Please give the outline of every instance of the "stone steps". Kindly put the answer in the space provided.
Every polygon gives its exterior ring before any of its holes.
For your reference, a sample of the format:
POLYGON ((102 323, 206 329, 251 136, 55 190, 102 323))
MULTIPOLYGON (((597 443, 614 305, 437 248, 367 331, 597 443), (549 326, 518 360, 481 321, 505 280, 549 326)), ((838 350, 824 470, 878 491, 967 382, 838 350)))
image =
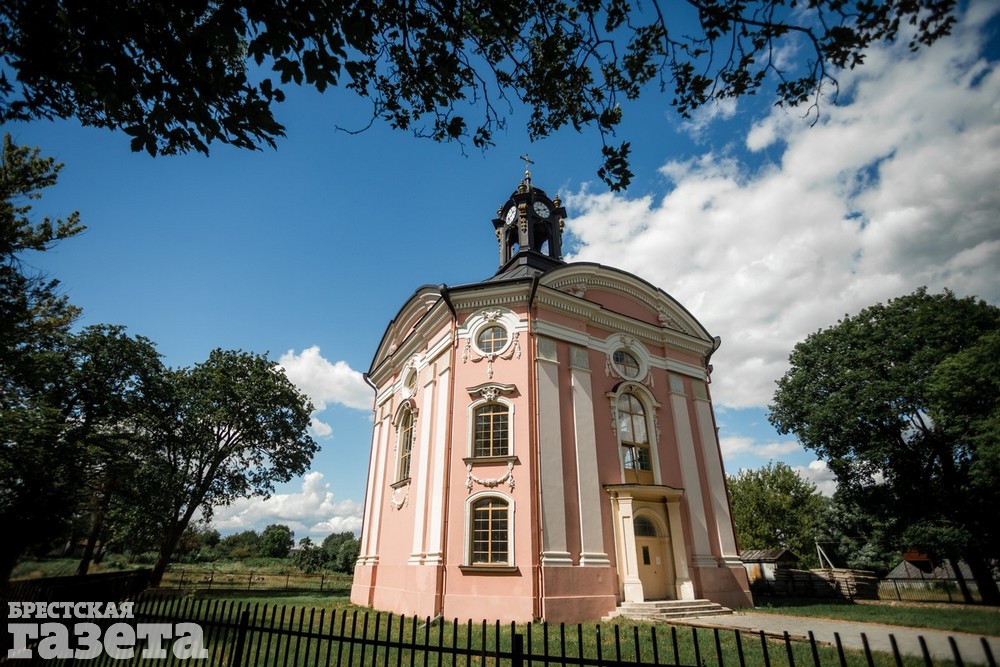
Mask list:
POLYGON ((697 600, 667 600, 640 602, 625 602, 606 616, 603 620, 610 621, 616 618, 625 618, 633 620, 656 621, 666 621, 708 616, 715 616, 733 614, 732 610, 706 599, 697 600))

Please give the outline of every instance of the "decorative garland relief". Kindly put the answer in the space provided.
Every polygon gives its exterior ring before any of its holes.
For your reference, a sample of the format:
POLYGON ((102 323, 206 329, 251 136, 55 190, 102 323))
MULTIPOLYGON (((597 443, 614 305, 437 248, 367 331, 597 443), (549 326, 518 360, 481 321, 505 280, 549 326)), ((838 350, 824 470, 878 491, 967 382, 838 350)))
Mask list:
POLYGON ((473 490, 473 482, 490 489, 495 488, 505 483, 507 483, 512 492, 515 487, 515 482, 513 474, 513 468, 514 464, 513 460, 508 460, 508 469, 506 474, 499 478, 494 478, 480 479, 472 474, 473 467, 471 463, 467 463, 467 481, 466 485, 469 492, 473 490))

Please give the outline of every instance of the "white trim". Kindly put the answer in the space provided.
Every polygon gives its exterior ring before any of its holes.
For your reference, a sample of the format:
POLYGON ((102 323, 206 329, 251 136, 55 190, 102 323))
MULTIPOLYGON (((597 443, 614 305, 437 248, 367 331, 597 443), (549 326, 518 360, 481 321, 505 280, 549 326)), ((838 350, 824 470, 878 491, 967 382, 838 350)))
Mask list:
POLYGON ((500 404, 506 406, 508 411, 508 452, 503 457, 513 458, 516 454, 515 450, 514 427, 514 417, 515 403, 502 396, 496 396, 492 399, 483 397, 467 405, 467 417, 468 427, 466 449, 466 458, 472 459, 476 458, 474 451, 475 433, 475 412, 477 408, 487 404, 500 404))
POLYGON ((633 337, 626 334, 615 333, 610 335, 601 343, 599 348, 604 352, 606 358, 605 365, 605 371, 607 375, 613 374, 624 380, 636 382, 652 381, 650 373, 651 357, 645 345, 633 337), (629 353, 638 362, 638 373, 633 377, 625 376, 614 362, 613 355, 620 350, 629 353))
POLYGON ((618 447, 618 454, 621 477, 624 483, 625 475, 623 449, 618 422, 618 399, 625 394, 633 394, 642 405, 646 422, 646 432, 650 455, 654 484, 662 484, 658 454, 660 435, 658 421, 658 416, 661 405, 656 400, 648 388, 637 381, 630 380, 621 382, 611 391, 607 392, 606 397, 611 401, 612 426, 618 447))
MULTIPOLYGON (((609 340, 622 334, 616 333, 612 334, 605 338, 598 338, 590 336, 577 330, 568 328, 548 321, 535 319, 532 323, 533 332, 538 335, 549 337, 593 350, 601 351, 608 355, 605 345, 609 340)), ((635 340, 639 341, 639 347, 646 352, 646 361, 650 369, 666 370, 689 376, 706 382, 708 378, 706 369, 700 366, 651 354, 642 341, 657 345, 670 345, 669 341, 657 341, 650 338, 642 338, 632 335, 635 340)), ((699 350, 699 354, 704 354, 706 350, 699 350)), ((684 346, 676 346, 686 350, 684 346)))
POLYGON ((507 525, 508 541, 507 545, 508 561, 504 563, 498 563, 494 565, 509 567, 516 567, 515 556, 515 538, 516 532, 514 528, 515 508, 515 503, 512 497, 506 494, 490 490, 485 490, 470 495, 465 502, 464 525, 464 538, 463 565, 487 567, 493 564, 472 563, 472 516, 471 512, 472 506, 476 501, 489 497, 501 499, 507 503, 507 525))
POLYGON ((395 434, 393 451, 394 455, 393 484, 399 483, 412 478, 412 471, 413 455, 417 441, 417 435, 418 409, 413 398, 407 398, 400 402, 396 409, 391 422, 395 434), (402 451, 400 439, 402 432, 399 427, 406 413, 411 416, 410 435, 410 467, 406 476, 401 476, 402 451))

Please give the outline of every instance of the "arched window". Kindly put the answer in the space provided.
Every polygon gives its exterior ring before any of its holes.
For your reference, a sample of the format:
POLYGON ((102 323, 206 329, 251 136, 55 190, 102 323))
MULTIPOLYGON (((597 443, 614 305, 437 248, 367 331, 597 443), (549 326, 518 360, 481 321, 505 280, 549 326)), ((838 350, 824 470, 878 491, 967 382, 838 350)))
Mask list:
POLYGON ((398 437, 397 462, 396 481, 403 481, 410 478, 410 468, 413 440, 414 423, 412 410, 407 409, 401 415, 397 425, 398 437))
POLYGON ((634 529, 634 533, 636 537, 657 537, 657 532, 655 524, 649 519, 645 517, 640 516, 635 517, 633 525, 634 529))
POLYGON ((507 456, 510 452, 509 445, 509 410, 507 406, 500 403, 490 402, 477 407, 474 412, 473 457, 507 456))
POLYGON ((505 565, 510 564, 509 504, 507 500, 494 496, 487 496, 474 501, 471 506, 470 517, 470 565, 505 565))
POLYGON ((653 471, 646 415, 642 402, 632 393, 622 393, 617 400, 617 410, 619 438, 623 450, 622 455, 625 483, 653 484, 653 471))

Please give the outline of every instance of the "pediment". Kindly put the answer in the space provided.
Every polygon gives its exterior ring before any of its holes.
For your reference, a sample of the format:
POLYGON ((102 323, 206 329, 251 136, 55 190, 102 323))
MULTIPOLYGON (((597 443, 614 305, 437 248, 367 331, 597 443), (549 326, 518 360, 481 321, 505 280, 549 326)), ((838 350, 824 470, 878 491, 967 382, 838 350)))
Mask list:
POLYGON ((541 277, 540 284, 568 295, 599 304, 603 308, 624 314, 649 323, 709 342, 713 341, 712 337, 700 322, 681 304, 667 293, 635 275, 614 268, 592 263, 573 263, 548 272, 541 277))

